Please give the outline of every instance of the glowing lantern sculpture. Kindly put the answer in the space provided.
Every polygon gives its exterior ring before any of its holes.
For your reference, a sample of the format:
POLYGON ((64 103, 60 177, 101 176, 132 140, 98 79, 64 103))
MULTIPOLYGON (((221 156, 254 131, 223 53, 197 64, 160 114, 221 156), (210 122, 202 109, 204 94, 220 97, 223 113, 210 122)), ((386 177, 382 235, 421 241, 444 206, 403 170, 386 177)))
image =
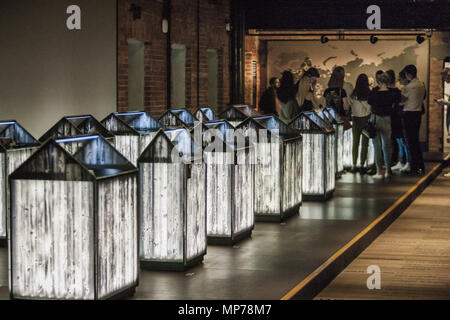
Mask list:
POLYGON ((161 125, 165 128, 170 128, 185 127, 189 128, 193 127, 198 120, 186 109, 182 108, 183 109, 171 109, 167 111, 160 117, 159 121, 161 125))
POLYGON ((250 142, 255 142, 256 165, 255 170, 255 217, 256 221, 282 221, 295 214, 298 214, 302 199, 302 138, 299 133, 286 125, 281 120, 274 116, 263 116, 247 119, 236 128, 245 136, 250 138, 250 142))
POLYGON ((69 121, 73 123, 81 132, 81 134, 88 135, 100 135, 108 141, 114 145, 115 138, 113 134, 106 129, 98 120, 91 115, 81 115, 83 116, 78 116, 64 117, 69 121))
POLYGON ((204 133, 204 139, 209 143, 204 152, 207 172, 207 231, 209 244, 218 244, 231 245, 245 238, 250 237, 254 227, 253 184, 254 172, 253 147, 249 146, 244 137, 237 132, 227 121, 214 121, 204 123, 209 130, 204 133))
POLYGON ((335 111, 333 108, 326 108, 318 115, 324 120, 330 122, 333 126, 335 130, 336 134, 335 136, 336 140, 336 174, 339 178, 344 172, 344 150, 349 147, 345 145, 345 133, 350 130, 344 131, 344 122, 341 118, 335 111))
MULTIPOLYGON (((353 164, 352 152, 353 144, 353 135, 352 130, 347 130, 344 134, 344 169, 348 169, 352 168, 353 164)), ((368 168, 374 164, 374 153, 373 142, 369 141, 368 149, 368 153, 366 162, 363 165, 359 156, 359 164, 357 164, 359 168, 368 168)), ((360 139, 359 151, 359 155, 362 148, 362 136, 360 139)))
POLYGON ((206 167, 202 160, 202 147, 195 144, 191 135, 187 129, 160 130, 139 158, 140 180, 139 188, 140 198, 140 260, 141 268, 155 270, 184 270, 202 261, 206 253, 207 241, 206 218, 206 167))
POLYGON ((8 176, 27 159, 31 156, 31 155, 41 144, 16 121, 12 120, 13 121, 0 121, 0 246, 6 246, 7 242, 7 220, 9 209, 9 191, 8 176))
POLYGON ((138 248, 137 169, 102 137, 98 135, 55 140, 50 139, 10 176, 11 192, 11 236, 10 243, 11 271, 11 297, 21 299, 56 299, 83 300, 104 299, 133 294, 138 282, 138 248), (76 147, 69 146, 76 143, 76 147))
POLYGON ((141 153, 145 149, 156 134, 159 129, 162 128, 161 124, 145 112, 129 112, 127 113, 118 113, 112 114, 107 117, 101 122, 109 131, 115 135, 115 147, 120 152, 135 165, 137 165, 137 160, 141 153))
POLYGON ((78 136, 83 134, 74 124, 72 121, 67 120, 67 118, 63 118, 59 121, 53 126, 43 135, 39 139, 40 142, 43 143, 47 141, 48 139, 53 138, 66 138, 78 136))
POLYGON ((204 122, 218 120, 218 116, 215 113, 212 108, 199 108, 195 113, 194 115, 199 121, 204 122))
POLYGON ((235 105, 230 107, 219 115, 219 118, 222 119, 227 120, 232 126, 236 127, 245 120, 250 117, 259 116, 261 115, 257 112, 257 111, 250 107, 246 105, 235 105))
POLYGON ((336 146, 335 131, 328 123, 323 120, 314 112, 305 112, 297 116, 290 124, 290 126, 299 130, 303 137, 303 200, 325 200, 330 198, 335 190, 336 164, 335 158, 336 146))

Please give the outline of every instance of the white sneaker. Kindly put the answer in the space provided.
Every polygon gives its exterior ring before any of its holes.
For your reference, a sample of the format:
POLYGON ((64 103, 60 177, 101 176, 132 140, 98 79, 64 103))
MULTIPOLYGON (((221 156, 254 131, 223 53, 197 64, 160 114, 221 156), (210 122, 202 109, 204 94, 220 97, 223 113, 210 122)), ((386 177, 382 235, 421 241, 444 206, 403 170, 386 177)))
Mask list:
POLYGON ((399 161, 396 165, 391 168, 391 170, 401 170, 405 165, 400 162, 399 161))
POLYGON ((445 174, 444 173, 444 177, 450 178, 450 172, 445 174))
POLYGON ((403 172, 407 172, 411 170, 411 167, 409 163, 406 163, 400 171, 403 172))
POLYGON ((376 174, 378 175, 374 175, 373 178, 378 179, 383 179, 384 177, 384 175, 382 174, 376 174))

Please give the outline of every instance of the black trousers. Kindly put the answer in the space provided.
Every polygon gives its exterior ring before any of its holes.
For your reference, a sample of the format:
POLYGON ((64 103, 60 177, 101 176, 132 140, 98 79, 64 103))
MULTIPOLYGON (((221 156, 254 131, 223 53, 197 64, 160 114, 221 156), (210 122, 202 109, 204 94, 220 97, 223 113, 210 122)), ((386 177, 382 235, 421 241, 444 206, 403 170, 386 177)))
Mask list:
POLYGON ((403 120, 404 132, 407 144, 409 149, 411 161, 411 168, 413 172, 420 169, 424 170, 424 164, 419 138, 422 115, 421 111, 417 112, 405 111, 404 113, 403 120))

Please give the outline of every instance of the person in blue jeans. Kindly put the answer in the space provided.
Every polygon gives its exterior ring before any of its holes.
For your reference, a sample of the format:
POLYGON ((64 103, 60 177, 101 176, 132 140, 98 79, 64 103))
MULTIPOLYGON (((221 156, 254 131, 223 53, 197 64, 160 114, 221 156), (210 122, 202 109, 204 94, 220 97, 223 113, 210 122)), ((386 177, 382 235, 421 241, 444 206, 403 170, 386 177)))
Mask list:
MULTIPOLYGON (((411 168, 411 159, 409 151, 404 132, 403 120, 401 116, 402 106, 398 105, 395 109, 393 115, 391 119, 392 123, 392 133, 399 148, 399 160, 397 164, 391 168, 393 170, 398 170, 402 172, 408 172, 411 168)), ((399 81, 402 86, 405 86, 409 83, 403 70, 399 74, 399 81)), ((395 89, 393 90, 400 90, 395 88, 395 75, 389 74, 391 81, 390 87, 395 89)))
POLYGON ((374 178, 388 178, 392 177, 391 162, 391 154, 392 150, 391 141, 391 118, 394 108, 401 101, 401 95, 399 91, 389 88, 390 77, 384 72, 377 75, 377 81, 379 84, 379 90, 373 90, 369 96, 368 102, 371 106, 372 112, 372 122, 374 122, 376 130, 376 137, 373 141, 376 155, 382 150, 383 159, 386 170, 383 175, 383 167, 379 157, 375 157, 377 170, 377 174, 374 178))
MULTIPOLYGON (((442 106, 447 106, 447 118, 446 120, 448 136, 447 141, 450 142, 450 97, 448 96, 447 96, 442 99, 440 99, 436 100, 437 103, 442 106)), ((442 78, 444 83, 450 84, 450 68, 445 68, 443 72, 442 73, 442 78)), ((450 177, 450 173, 448 173, 443 176, 447 177, 450 177)))

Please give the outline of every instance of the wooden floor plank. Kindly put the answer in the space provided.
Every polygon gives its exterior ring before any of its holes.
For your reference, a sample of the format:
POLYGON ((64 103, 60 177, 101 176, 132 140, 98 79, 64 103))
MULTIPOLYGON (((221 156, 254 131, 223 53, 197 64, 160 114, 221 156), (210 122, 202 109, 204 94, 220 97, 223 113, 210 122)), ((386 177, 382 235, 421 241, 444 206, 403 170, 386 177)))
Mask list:
POLYGON ((355 260, 326 288, 314 299, 319 300, 344 300, 351 299, 372 300, 376 299, 385 300, 422 299, 445 300, 450 299, 450 179, 441 175, 398 219, 355 260), (366 284, 368 277, 367 268, 372 265, 378 265, 381 270, 381 290, 369 290, 366 284))

